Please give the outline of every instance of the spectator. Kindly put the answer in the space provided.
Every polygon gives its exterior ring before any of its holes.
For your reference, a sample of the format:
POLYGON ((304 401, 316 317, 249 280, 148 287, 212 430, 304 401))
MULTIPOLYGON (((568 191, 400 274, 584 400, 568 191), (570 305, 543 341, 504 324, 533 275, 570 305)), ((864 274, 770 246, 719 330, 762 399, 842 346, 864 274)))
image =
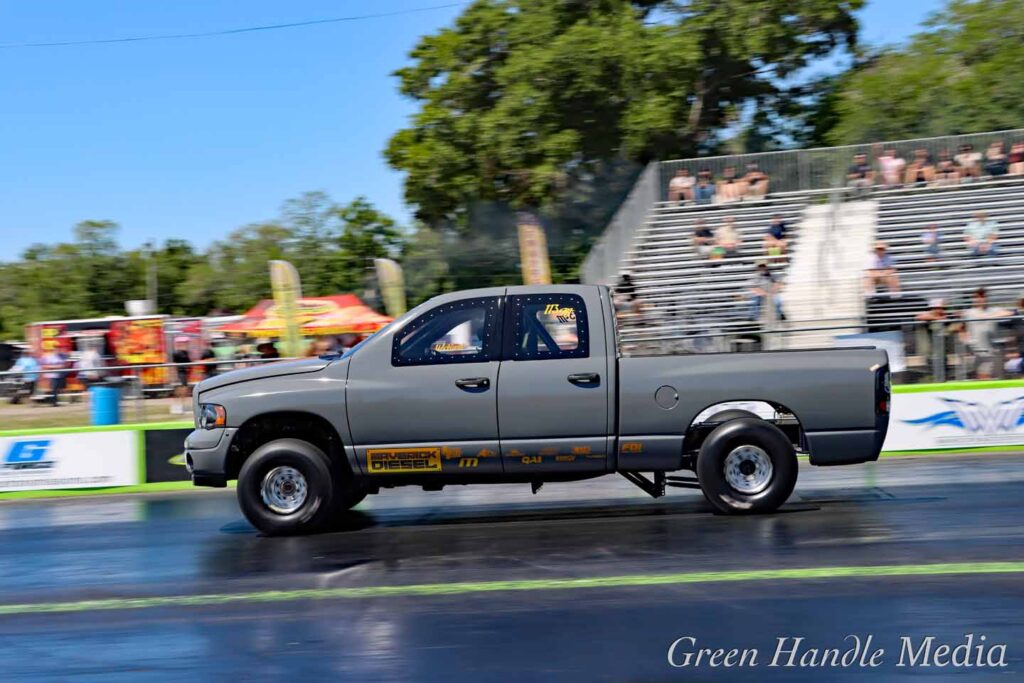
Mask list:
POLYGON ((1018 142, 1013 144, 1011 151, 1008 157, 1008 172, 1012 175, 1024 175, 1024 142, 1018 142))
POLYGON ((960 313, 963 321, 960 330, 962 339, 973 357, 975 377, 979 379, 991 379, 995 352, 994 339, 1000 318, 1010 317, 1013 312, 1003 309, 993 309, 988 307, 987 290, 981 286, 972 294, 972 307, 960 313))
POLYGON ((1015 343, 1015 348, 1007 354, 1009 358, 1004 365, 1004 369, 1009 372, 1020 374, 1024 371, 1024 294, 1018 298, 1016 308, 1012 310, 1012 314, 1015 318, 1011 324, 1014 335, 1015 343))
POLYGON ((39 376, 40 364, 28 349, 24 349, 21 353, 11 368, 10 372, 21 372, 20 379, 21 385, 20 390, 14 392, 11 398, 10 402, 14 404, 18 403, 22 395, 26 395, 30 397, 34 395, 39 376))
POLYGON ((203 379, 207 379, 216 376, 218 373, 218 365, 216 361, 216 354, 210 345, 205 345, 200 355, 200 360, 206 361, 210 361, 201 366, 203 379))
POLYGON ((714 233, 707 227, 703 218, 696 218, 694 225, 694 231, 692 241, 696 253, 703 257, 708 257, 712 251, 715 241, 714 233))
POLYGON ((715 197, 715 183, 714 178, 709 169, 706 168, 699 170, 697 184, 694 190, 694 198, 696 204, 704 205, 712 203, 715 197))
POLYGON ((718 184, 717 194, 719 201, 723 203, 736 201, 740 200, 746 191, 746 183, 743 179, 737 178, 735 167, 730 166, 725 168, 722 179, 718 184))
POLYGON ((67 372, 57 372, 68 368, 68 356, 58 347, 47 353, 42 357, 41 362, 43 369, 48 371, 44 375, 48 382, 50 395, 50 404, 55 407, 59 405, 59 396, 66 385, 67 381, 67 372))
POLYGON ((976 152, 971 144, 962 144, 959 149, 959 153, 955 156, 955 160, 960 172, 962 179, 966 181, 980 177, 980 164, 982 156, 979 152, 976 152))
POLYGON ((715 232, 715 244, 711 254, 711 259, 719 259, 729 256, 735 256, 740 245, 740 237, 735 227, 735 221, 734 217, 730 216, 725 218, 723 222, 715 232))
POLYGON ((853 190, 855 195, 862 195, 867 193, 873 184, 874 180, 874 173, 867 161, 867 156, 863 153, 859 153, 854 156, 853 161, 848 170, 847 179, 847 186, 853 190))
POLYGON ((770 298, 774 308, 775 315, 779 321, 785 321, 786 317, 782 308, 780 291, 781 287, 771 272, 767 263, 762 261, 757 263, 756 270, 749 284, 749 319, 755 321, 760 319, 763 306, 766 299, 770 298))
POLYGON ((937 186, 956 185, 960 183, 960 170, 952 159, 948 150, 944 150, 940 155, 935 174, 935 183, 937 186))
POLYGON ((104 361, 98 349, 93 341, 88 339, 86 346, 81 355, 77 364, 78 374, 79 381, 87 388, 98 383, 102 380, 102 368, 104 365, 104 361))
POLYGON ((259 358, 265 360, 272 360, 280 358, 280 354, 274 342, 266 338, 257 339, 256 348, 259 358))
POLYGON ((192 360, 187 348, 189 338, 185 336, 176 336, 174 340, 174 347, 171 360, 177 366, 173 368, 174 387, 170 409, 171 414, 184 414, 186 410, 186 400, 189 394, 189 383, 188 378, 190 366, 188 365, 192 360))
POLYGON ((898 295, 900 291, 899 281, 891 255, 887 251, 887 245, 883 242, 878 242, 875 246, 870 265, 865 276, 865 284, 866 292, 869 296, 875 293, 879 284, 885 285, 891 294, 898 295))
POLYGON ((989 176, 998 177, 1006 174, 1008 170, 1008 162, 1006 154, 1004 152, 1003 142, 997 141, 991 143, 986 153, 985 171, 989 176))
POLYGON ((621 277, 619 284, 615 288, 615 295, 616 311, 619 318, 632 317, 634 321, 639 322, 642 311, 642 305, 637 295, 635 283, 633 282, 631 274, 625 272, 621 277))
POLYGON ((747 164, 747 172, 743 179, 745 186, 745 192, 747 197, 754 200, 764 199, 768 192, 769 180, 769 176, 759 169, 758 164, 754 163, 747 164))
POLYGON ((884 186, 888 188, 896 188, 902 185, 903 172, 905 165, 905 161, 901 158, 896 156, 895 150, 891 149, 886 149, 878 159, 879 166, 884 186))
POLYGON ((945 307, 945 301, 941 298, 934 298, 928 301, 929 310, 917 313, 915 317, 918 322, 937 322, 948 321, 950 318, 949 314, 945 307))
POLYGON ((941 245, 941 233, 938 224, 931 224, 922 234, 922 243, 924 244, 926 255, 926 260, 930 262, 938 261, 940 257, 941 245))
MULTIPOLYGON (((917 354, 926 357, 931 357, 933 352, 933 340, 937 331, 944 330, 951 317, 945 306, 945 301, 941 298, 933 298, 928 303, 928 310, 917 313, 914 318, 922 324, 915 328, 915 339, 917 354)), ((946 340, 943 349, 949 345, 949 338, 944 336, 946 340)), ((945 365, 945 357, 940 360, 945 365)))
POLYGON ((935 174, 935 170, 925 149, 919 149, 915 151, 914 160, 907 166, 905 180, 906 185, 924 186, 932 182, 935 174))
POLYGON ((775 214, 772 219, 771 223, 767 229, 763 239, 765 252, 771 259, 779 259, 787 253, 788 247, 787 226, 781 215, 775 214))
POLYGON ((689 169, 683 168, 678 170, 669 183, 669 201, 686 202, 693 201, 694 197, 693 189, 696 181, 690 174, 689 169))
POLYGON ((997 256, 998 224, 994 221, 988 220, 985 212, 980 211, 975 214, 975 220, 967 224, 964 233, 964 239, 967 246, 973 256, 997 256))

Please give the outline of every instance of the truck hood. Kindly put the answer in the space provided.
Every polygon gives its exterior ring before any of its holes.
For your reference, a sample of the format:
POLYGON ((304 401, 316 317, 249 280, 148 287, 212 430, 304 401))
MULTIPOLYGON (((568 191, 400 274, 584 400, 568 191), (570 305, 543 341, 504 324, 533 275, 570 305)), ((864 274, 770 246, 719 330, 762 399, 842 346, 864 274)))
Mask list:
POLYGON ((202 381, 196 389, 200 393, 225 386, 255 380, 273 377, 309 373, 320 371, 329 365, 334 359, 311 358, 293 361, 265 363, 252 367, 230 371, 202 381))

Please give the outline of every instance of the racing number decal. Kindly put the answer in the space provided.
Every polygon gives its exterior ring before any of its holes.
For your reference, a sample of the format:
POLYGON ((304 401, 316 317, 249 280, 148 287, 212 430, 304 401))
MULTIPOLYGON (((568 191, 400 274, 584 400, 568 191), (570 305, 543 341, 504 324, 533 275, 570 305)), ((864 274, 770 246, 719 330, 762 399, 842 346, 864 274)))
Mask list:
POLYGON ((441 448, 400 448, 398 449, 367 449, 367 456, 368 469, 371 474, 434 472, 441 472, 441 448))

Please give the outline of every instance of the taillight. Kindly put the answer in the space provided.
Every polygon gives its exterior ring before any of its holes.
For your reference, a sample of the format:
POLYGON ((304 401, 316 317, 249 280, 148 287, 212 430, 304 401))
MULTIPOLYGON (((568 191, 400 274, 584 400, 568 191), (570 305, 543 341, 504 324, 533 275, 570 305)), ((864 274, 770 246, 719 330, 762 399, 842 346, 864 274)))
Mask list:
POLYGON ((876 371, 876 389, 875 393, 876 413, 880 415, 888 414, 891 407, 891 375, 888 366, 885 366, 876 371))

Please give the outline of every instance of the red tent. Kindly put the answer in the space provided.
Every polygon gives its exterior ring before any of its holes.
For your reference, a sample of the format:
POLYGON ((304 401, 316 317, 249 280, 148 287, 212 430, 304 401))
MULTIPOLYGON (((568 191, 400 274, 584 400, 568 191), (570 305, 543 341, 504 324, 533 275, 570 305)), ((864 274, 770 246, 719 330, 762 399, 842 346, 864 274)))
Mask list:
MULTIPOLYGON (((368 334, 376 331, 391 321, 390 317, 379 314, 367 306, 355 295, 345 294, 331 296, 302 298, 298 300, 298 308, 301 333, 306 336, 347 334, 368 334)), ((225 324, 217 329, 223 333, 259 337, 279 337, 285 334, 285 322, 281 317, 273 300, 268 299, 261 301, 246 313, 241 320, 225 324)))

